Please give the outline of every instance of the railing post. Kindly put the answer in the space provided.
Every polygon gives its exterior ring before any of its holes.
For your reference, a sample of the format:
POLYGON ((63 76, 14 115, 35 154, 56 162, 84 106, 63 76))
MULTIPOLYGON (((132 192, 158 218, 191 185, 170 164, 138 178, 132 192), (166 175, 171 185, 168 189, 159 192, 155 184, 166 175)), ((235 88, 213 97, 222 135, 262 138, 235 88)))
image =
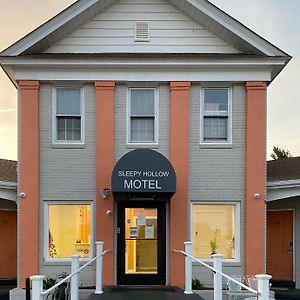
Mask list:
POLYGON ((45 276, 43 275, 33 275, 35 276, 31 276, 30 278, 32 282, 32 300, 42 300, 41 292, 43 291, 43 281, 45 278, 45 276))
MULTIPOLYGON (((193 294, 192 289, 192 260, 190 257, 186 256, 185 257, 185 289, 184 293, 187 294, 193 294)), ((186 241, 185 243, 184 241, 185 249, 185 253, 186 253, 192 256, 192 242, 188 241, 186 241)))
MULTIPOLYGON (((217 273, 215 273, 214 276, 214 300, 222 300, 222 275, 217 273)), ((217 270, 221 272, 222 272, 222 261, 223 255, 219 254, 214 254, 212 255, 213 261, 213 267, 217 270)))
POLYGON ((272 277, 271 275, 263 274, 259 274, 254 276, 257 278, 258 288, 258 300, 269 300, 269 294, 270 290, 269 281, 272 277))
MULTIPOLYGON (((103 263, 103 256, 101 255, 96 261, 96 287, 95 294, 102 294, 103 292, 102 285, 102 281, 103 263)), ((104 242, 100 241, 99 241, 95 243, 96 245, 96 256, 98 256, 103 253, 103 248, 104 242)))
MULTIPOLYGON (((71 300, 78 300, 78 289, 79 285, 78 280, 78 273, 75 273, 71 278, 71 300)), ((71 274, 78 270, 79 268, 79 255, 72 255, 71 258, 71 274)))

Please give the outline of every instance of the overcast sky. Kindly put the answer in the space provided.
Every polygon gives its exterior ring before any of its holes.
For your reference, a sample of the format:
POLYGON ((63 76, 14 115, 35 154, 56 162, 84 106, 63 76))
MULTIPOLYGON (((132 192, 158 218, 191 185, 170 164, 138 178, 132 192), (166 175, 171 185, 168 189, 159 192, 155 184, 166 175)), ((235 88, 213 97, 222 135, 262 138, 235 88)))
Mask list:
MULTIPOLYGON (((292 61, 288 65, 271 84, 268 89, 268 145, 267 149, 268 159, 273 145, 289 149, 293 156, 300 156, 300 0, 253 0, 249 1, 233 0, 210 0, 217 6, 269 41, 274 44, 293 57, 292 61)), ((0 0, 0 52, 7 47, 75 1, 69 0, 0 0)), ((0 69, 0 158, 11 159, 17 159, 16 100, 17 96, 15 88, 4 73, 0 69)))

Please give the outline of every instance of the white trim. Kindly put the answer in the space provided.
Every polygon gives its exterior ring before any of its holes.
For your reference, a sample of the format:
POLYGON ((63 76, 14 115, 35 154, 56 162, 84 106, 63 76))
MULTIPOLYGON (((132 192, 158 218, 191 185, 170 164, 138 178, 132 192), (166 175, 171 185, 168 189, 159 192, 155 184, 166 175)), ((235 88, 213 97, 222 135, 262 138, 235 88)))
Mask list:
MULTIPOLYGON (((217 201, 219 202, 197 201, 191 201, 190 210, 190 241, 193 241, 193 205, 230 205, 235 207, 234 211, 235 215, 234 226, 235 224, 235 258, 233 259, 223 259, 224 262, 233 263, 240 263, 241 261, 241 206, 240 202, 233 202, 235 201, 229 202, 223 202, 217 201)), ((209 262, 210 262, 214 261, 210 258, 201 258, 201 260, 209 262)))
POLYGON ((85 120, 84 99, 84 90, 82 86, 74 86, 56 85, 58 86, 53 86, 52 91, 52 144, 56 146, 57 148, 60 145, 64 146, 65 145, 75 145, 73 146, 80 145, 84 145, 85 143, 85 132, 84 128, 85 123, 84 118, 85 120), (81 122, 81 139, 79 140, 57 140, 57 127, 56 116, 57 118, 56 109, 57 105, 56 104, 57 99, 56 97, 57 93, 56 92, 58 88, 75 88, 80 90, 80 100, 81 122))
POLYGON ((141 147, 141 148, 145 147, 149 148, 153 147, 155 148, 159 143, 159 92, 157 87, 148 87, 144 86, 144 87, 129 86, 127 89, 126 110, 126 144, 129 148, 133 146, 137 148, 141 147), (131 113, 130 109, 131 105, 131 102, 130 91, 134 89, 137 90, 147 89, 148 90, 154 90, 154 141, 146 142, 134 142, 130 141, 131 127, 131 118, 130 120, 131 113))
POLYGON ((232 91, 232 87, 224 86, 206 86, 200 88, 200 132, 200 136, 199 140, 200 146, 205 145, 205 148, 209 148, 209 146, 212 146, 212 148, 217 148, 219 145, 221 149, 223 145, 232 145, 232 113, 233 115, 232 109, 233 95, 232 91), (228 92, 228 108, 227 129, 227 139, 223 141, 217 141, 219 140, 211 141, 205 141, 204 138, 204 91, 207 89, 226 89, 228 92))
POLYGON ((48 241, 49 231, 49 211, 48 209, 49 205, 89 205, 90 207, 90 239, 89 258, 80 258, 81 261, 86 261, 92 258, 93 258, 94 252, 94 205, 93 201, 87 201, 85 200, 81 201, 71 200, 73 201, 65 200, 61 200, 53 201, 55 200, 47 201, 49 200, 45 200, 43 201, 44 207, 44 229, 43 256, 43 262, 47 264, 51 263, 55 263, 56 266, 58 262, 71 262, 71 257, 69 258, 49 258, 48 256, 49 244, 48 246, 49 240, 48 241))
POLYGON ((203 12, 208 18, 212 20, 212 23, 215 23, 220 26, 223 26, 229 31, 235 35, 240 39, 245 41, 260 51, 267 55, 274 56, 279 56, 286 55, 285 53, 275 46, 257 34, 235 19, 222 11, 221 9, 205 0, 185 0, 197 9, 203 12))
POLYGON ((90 67, 116 67, 117 69, 120 67, 148 67, 146 66, 156 67, 167 66, 165 67, 175 66, 179 67, 186 66, 190 68, 197 67, 223 67, 227 66, 252 67, 281 67, 285 65, 286 61, 283 57, 273 57, 251 58, 244 56, 241 57, 232 55, 228 57, 214 54, 206 54, 204 57, 199 54, 195 57, 184 57, 179 54, 178 57, 158 57, 158 54, 153 54, 155 57, 144 57, 139 53, 137 54, 142 57, 133 56, 123 57, 121 53, 119 57, 113 57, 107 53, 107 57, 103 56, 97 57, 97 54, 89 57, 84 57, 74 54, 74 57, 65 58, 63 54, 57 57, 49 55, 49 57, 42 56, 34 58, 28 57, 0 57, 0 61, 2 66, 8 65, 18 67, 25 66, 29 67, 32 66, 45 67, 49 66, 58 67, 75 66, 92 68, 90 67))
POLYGON ((8 55, 15 56, 19 55, 26 50, 42 40, 42 39, 47 38, 54 32, 67 23, 88 9, 93 5, 97 3, 100 0, 86 0, 82 1, 77 1, 72 5, 71 5, 66 9, 57 15, 34 30, 24 37, 17 41, 17 42, 6 49, 0 54, 4 55, 8 55))
POLYGON ((290 188, 296 187, 300 187, 300 179, 295 179, 297 180, 287 180, 269 181, 267 183, 267 188, 270 189, 290 188))
POLYGON ((0 188, 3 189, 7 189, 16 190, 17 188, 17 184, 16 182, 4 181, 0 181, 0 188))
POLYGON ((276 201, 277 200, 281 200, 283 201, 292 197, 299 197, 300 195, 300 179, 295 179, 297 180, 293 180, 271 181, 267 182, 267 187, 266 202, 276 201))
POLYGON ((0 58, 2 67, 17 87, 17 80, 64 81, 79 81, 83 82, 99 80, 129 81, 136 82, 153 82, 153 77, 157 82, 162 81, 166 82, 173 81, 218 82, 271 81, 274 72, 284 66, 285 62, 283 58, 271 58, 251 59, 242 57, 232 58, 201 57, 173 58, 144 57, 138 58, 137 55, 134 57, 107 57, 107 59, 100 57, 82 58, 84 57, 72 58, 36 58, 36 59, 20 57, 14 58, 0 58))

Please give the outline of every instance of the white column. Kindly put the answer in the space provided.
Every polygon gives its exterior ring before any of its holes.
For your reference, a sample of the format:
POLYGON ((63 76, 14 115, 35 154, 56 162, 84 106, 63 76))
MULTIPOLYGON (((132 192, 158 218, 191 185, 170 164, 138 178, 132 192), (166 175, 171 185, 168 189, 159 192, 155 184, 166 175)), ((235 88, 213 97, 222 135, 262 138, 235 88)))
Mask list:
POLYGON ((45 276, 43 275, 33 275, 35 276, 31 276, 30 278, 32 282, 32 300, 42 300, 41 292, 43 291, 43 281, 45 278, 45 276))
MULTIPOLYGON (((185 289, 184 293, 187 294, 193 294, 192 289, 192 260, 190 257, 186 256, 185 259, 185 289)), ((185 243, 184 241, 185 248, 185 252, 190 255, 192 256, 192 242, 188 241, 186 241, 185 243)))
MULTIPOLYGON (((79 286, 78 279, 78 272, 71 277, 71 300, 78 300, 78 290, 79 286)), ((79 269, 79 255, 72 255, 71 258, 71 274, 72 274, 79 269)))
MULTIPOLYGON (((101 255, 96 261, 96 289, 95 294, 102 294, 103 292, 102 285, 102 281, 103 263, 103 256, 101 255)), ((103 248, 104 242, 100 241, 99 241, 95 243, 96 245, 96 255, 97 257, 101 254, 103 253, 103 248)))
POLYGON ((269 295, 270 289, 269 280, 273 277, 270 275, 263 274, 259 274, 254 276, 257 278, 258 284, 258 300, 269 300, 269 295))
MULTIPOLYGON (((215 273, 214 276, 214 300, 222 300, 222 275, 217 273, 215 273)), ((219 254, 214 254, 212 255, 213 261, 213 267, 217 270, 221 272, 222 272, 222 261, 223 255, 219 254)))

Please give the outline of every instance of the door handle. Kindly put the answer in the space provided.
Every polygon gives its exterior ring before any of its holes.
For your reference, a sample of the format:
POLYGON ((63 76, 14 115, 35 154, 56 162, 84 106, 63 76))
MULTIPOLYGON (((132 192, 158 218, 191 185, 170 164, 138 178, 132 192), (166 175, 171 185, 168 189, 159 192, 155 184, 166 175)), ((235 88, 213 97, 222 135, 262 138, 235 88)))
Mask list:
POLYGON ((293 241, 289 241, 289 245, 288 250, 291 254, 293 251, 293 241))

